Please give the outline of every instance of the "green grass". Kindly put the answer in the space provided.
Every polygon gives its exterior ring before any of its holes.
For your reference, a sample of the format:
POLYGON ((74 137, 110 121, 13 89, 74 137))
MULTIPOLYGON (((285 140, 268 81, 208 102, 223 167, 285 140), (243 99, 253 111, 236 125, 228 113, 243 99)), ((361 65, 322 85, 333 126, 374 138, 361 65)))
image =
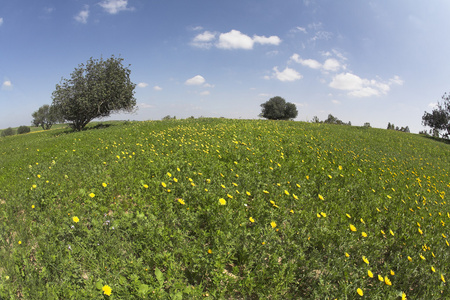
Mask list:
POLYGON ((450 261, 450 208, 447 202, 450 192, 450 145, 416 135, 378 129, 320 124, 247 120, 198 119, 187 120, 115 123, 80 132, 59 129, 0 139, 0 298, 25 299, 295 299, 400 299, 403 291, 409 299, 449 299, 450 261), (111 295, 107 297, 101 289, 106 286, 112 287, 111 295))

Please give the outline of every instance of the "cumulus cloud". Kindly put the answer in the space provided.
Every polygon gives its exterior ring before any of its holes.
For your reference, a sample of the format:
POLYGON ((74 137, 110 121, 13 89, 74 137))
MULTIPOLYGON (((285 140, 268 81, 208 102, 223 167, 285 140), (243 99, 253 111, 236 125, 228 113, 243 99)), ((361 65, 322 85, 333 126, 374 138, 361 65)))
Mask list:
POLYGON ((157 91, 161 91, 163 89, 159 86, 155 86, 154 85, 153 90, 157 91))
POLYGON ((303 76, 295 70, 288 67, 287 67, 282 71, 280 72, 277 67, 274 67, 273 70, 274 72, 273 77, 274 77, 283 82, 285 81, 289 81, 289 82, 301 79, 303 78, 303 76))
POLYGON ((192 40, 191 45, 201 48, 205 48, 209 49, 213 44, 212 42, 215 38, 216 37, 216 33, 206 31, 200 34, 199 34, 192 40))
POLYGON ((327 58, 323 64, 313 59, 302 59, 298 54, 294 53, 291 57, 290 60, 313 69, 320 69, 324 71, 331 71, 335 72, 344 67, 339 61, 333 58, 327 58))
POLYGON ((144 88, 148 86, 148 83, 142 82, 141 82, 137 84, 137 87, 140 88, 144 88))
POLYGON ((107 12, 111 14, 116 14, 121 11, 130 10, 134 10, 133 6, 132 8, 127 7, 128 3, 128 0, 105 0, 99 3, 99 5, 107 12))
POLYGON ((186 80, 185 84, 188 85, 201 85, 207 81, 201 75, 197 75, 193 77, 187 80, 186 80))
POLYGON ((13 86, 11 81, 9 80, 5 80, 2 85, 2 88, 8 90, 8 89, 12 89, 12 85, 13 86))
POLYGON ((86 24, 89 16, 89 6, 87 5, 85 5, 83 10, 82 10, 73 18, 77 21, 83 24, 86 24))
MULTIPOLYGON (((341 73, 333 77, 332 81, 330 82, 329 86, 336 89, 348 91, 348 95, 360 98, 363 97, 378 96, 387 94, 390 90, 391 86, 393 82, 386 83, 375 80, 364 79, 354 74, 350 73, 341 73)), ((396 82, 403 82, 398 76, 394 78, 396 82)))
POLYGON ((210 48, 214 46, 221 49, 244 49, 248 50, 253 49, 255 44, 268 45, 278 45, 281 43, 281 39, 277 36, 270 36, 268 37, 255 35, 251 37, 237 30, 232 30, 225 33, 219 33, 207 31, 204 32, 195 36, 190 45, 201 48, 210 48))

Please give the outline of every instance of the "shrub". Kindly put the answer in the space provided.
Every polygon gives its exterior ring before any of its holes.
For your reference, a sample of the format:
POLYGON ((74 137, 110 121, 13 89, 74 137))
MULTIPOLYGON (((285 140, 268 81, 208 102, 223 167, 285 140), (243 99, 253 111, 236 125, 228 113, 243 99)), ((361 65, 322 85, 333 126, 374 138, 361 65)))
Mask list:
POLYGON ((10 127, 8 127, 8 128, 2 131, 1 135, 2 137, 14 135, 14 130, 10 127))
POLYGON ((29 133, 31 129, 30 128, 29 126, 21 126, 17 129, 17 133, 20 134, 29 133))

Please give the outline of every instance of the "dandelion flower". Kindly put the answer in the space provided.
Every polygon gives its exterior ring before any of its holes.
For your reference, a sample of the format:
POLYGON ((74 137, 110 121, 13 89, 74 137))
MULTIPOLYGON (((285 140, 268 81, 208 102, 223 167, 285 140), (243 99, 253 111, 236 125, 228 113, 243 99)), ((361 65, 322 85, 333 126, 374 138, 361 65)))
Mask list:
POLYGON ((79 222, 79 218, 75 216, 72 218, 73 222, 78 223, 79 222))
POLYGON ((390 233, 393 237, 394 236, 394 232, 391 230, 390 229, 390 233))
POLYGON ((346 252, 345 251, 345 256, 348 258, 350 255, 346 252))
POLYGON ((431 267, 431 270, 434 274, 435 270, 435 269, 432 265, 431 267))
POLYGON ((102 185, 103 187, 107 187, 107 184, 103 182, 102 185))
POLYGON ((371 278, 373 278, 373 274, 370 269, 369 271, 368 269, 368 276, 371 278))
POLYGON ((420 254, 421 255, 419 255, 422 260, 426 260, 426 258, 420 254))
POLYGON ((318 196, 320 200, 324 200, 324 197, 323 196, 319 194, 318 196))
POLYGON ((22 242, 19 240, 18 243, 20 246, 22 242))
POLYGON ((359 288, 358 287, 357 292, 359 296, 363 296, 364 295, 363 291, 359 288))
POLYGON ((395 274, 396 273, 392 270, 390 270, 390 273, 393 277, 395 274))
POLYGON ((360 234, 364 237, 367 237, 367 233, 363 232, 360 234))
POLYGON ((178 179, 174 177, 173 180, 174 182, 178 182, 178 179))
POLYGON ((287 195, 289 195, 289 192, 286 190, 283 192, 287 195))
POLYGON ((31 208, 34 209, 35 207, 35 205, 32 205, 31 208))
POLYGON ((392 284, 390 280, 386 275, 384 279, 385 284, 391 286, 392 284))
POLYGON ((356 228, 354 225, 350 224, 350 230, 354 232, 358 230, 356 228))
POLYGON ((208 253, 211 254, 212 254, 212 250, 210 249, 208 249, 208 253))
POLYGON ((270 224, 272 227, 273 228, 275 228, 277 225, 273 220, 270 224))
POLYGON ((250 222, 254 223, 255 221, 251 216, 249 219, 250 222))
POLYGON ((405 293, 403 292, 402 291, 401 300, 406 300, 407 298, 405 293))
POLYGON ((246 192, 247 196, 251 196, 251 193, 247 191, 246 192))
POLYGON ((112 291, 111 287, 108 285, 104 285, 102 288, 103 293, 108 296, 110 296, 112 291))
POLYGON ((384 280, 383 275, 382 277, 379 273, 378 278, 378 280, 382 282, 384 282, 384 280))
POLYGON ((441 280, 445 283, 446 282, 444 277, 442 273, 441 275, 441 280))
POLYGON ((320 214, 324 217, 328 216, 325 214, 327 213, 322 212, 320 214))
POLYGON ((219 199, 219 204, 222 205, 226 205, 226 200, 222 198, 219 199))
POLYGON ((161 182, 161 185, 165 188, 166 188, 166 184, 163 182, 161 182))
POLYGON ((367 264, 369 264, 369 260, 364 256, 362 256, 363 261, 367 264))
POLYGON ((185 205, 185 203, 183 199, 179 198, 177 199, 180 204, 185 205))
POLYGON ((345 215, 350 219, 352 217, 348 214, 345 215))
POLYGON ((169 172, 167 172, 167 176, 170 177, 172 177, 172 174, 169 172))
POLYGON ((94 193, 90 193, 89 195, 92 199, 93 197, 94 199, 95 195, 94 193))
POLYGON ((411 263, 412 259, 410 256, 409 257, 408 255, 408 259, 411 263))

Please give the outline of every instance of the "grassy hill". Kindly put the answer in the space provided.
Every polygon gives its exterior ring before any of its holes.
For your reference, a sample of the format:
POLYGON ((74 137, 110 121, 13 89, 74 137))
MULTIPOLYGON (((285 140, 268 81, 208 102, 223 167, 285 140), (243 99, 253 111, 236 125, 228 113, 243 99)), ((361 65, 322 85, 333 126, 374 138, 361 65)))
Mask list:
POLYGON ((447 202, 450 192, 450 146, 421 136, 377 129, 296 122, 278 122, 255 120, 199 119, 118 123, 81 132, 60 129, 0 139, 0 298, 39 299, 240 299, 353 299, 357 298, 380 299, 430 299, 449 298, 450 262, 450 208, 447 202))

